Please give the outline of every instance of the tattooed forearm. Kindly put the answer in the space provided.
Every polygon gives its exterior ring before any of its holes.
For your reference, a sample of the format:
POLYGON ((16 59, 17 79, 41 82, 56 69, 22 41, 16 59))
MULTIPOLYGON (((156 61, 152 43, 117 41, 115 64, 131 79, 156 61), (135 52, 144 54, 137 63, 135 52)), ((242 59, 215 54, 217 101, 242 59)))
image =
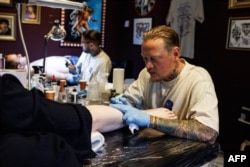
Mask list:
POLYGON ((150 127, 157 129, 169 135, 178 137, 182 138, 191 139, 193 140, 207 142, 212 144, 213 143, 216 141, 218 134, 216 131, 211 128, 206 126, 195 120, 171 120, 159 118, 152 116, 151 115, 151 120, 150 127))

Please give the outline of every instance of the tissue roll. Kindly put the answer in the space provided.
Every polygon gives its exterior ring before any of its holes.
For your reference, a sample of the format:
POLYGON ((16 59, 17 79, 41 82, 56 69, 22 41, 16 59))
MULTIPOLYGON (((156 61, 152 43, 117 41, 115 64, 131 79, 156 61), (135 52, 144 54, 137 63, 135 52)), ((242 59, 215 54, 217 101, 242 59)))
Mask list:
POLYGON ((114 68, 113 71, 113 87, 116 91, 116 92, 120 94, 123 93, 124 77, 124 69, 122 68, 114 68))
POLYGON ((91 135, 91 141, 92 149, 95 153, 96 152, 101 149, 104 143, 105 143, 105 139, 104 137, 100 132, 96 131, 94 132, 92 132, 91 135))

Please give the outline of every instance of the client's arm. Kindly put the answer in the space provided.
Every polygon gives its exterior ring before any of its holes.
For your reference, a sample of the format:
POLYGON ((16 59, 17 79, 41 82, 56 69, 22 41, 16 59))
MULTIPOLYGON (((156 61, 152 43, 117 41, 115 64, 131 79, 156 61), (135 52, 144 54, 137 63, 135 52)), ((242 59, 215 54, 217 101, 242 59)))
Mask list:
MULTIPOLYGON (((92 116, 92 131, 107 132, 115 130, 121 128, 125 126, 123 119, 123 115, 121 111, 109 106, 103 105, 88 105, 90 106, 86 106, 86 107, 90 112, 92 116)), ((146 110, 146 111, 149 115, 161 117, 160 118, 176 119, 177 118, 175 114, 172 112, 164 108, 158 108, 160 109, 150 110, 146 110)))
POLYGON ((92 131, 107 132, 122 128, 123 127, 125 126, 124 121, 123 123, 122 116, 123 116, 122 112, 112 107, 104 105, 88 105, 90 106, 86 106, 86 107, 90 112, 92 116, 92 131))

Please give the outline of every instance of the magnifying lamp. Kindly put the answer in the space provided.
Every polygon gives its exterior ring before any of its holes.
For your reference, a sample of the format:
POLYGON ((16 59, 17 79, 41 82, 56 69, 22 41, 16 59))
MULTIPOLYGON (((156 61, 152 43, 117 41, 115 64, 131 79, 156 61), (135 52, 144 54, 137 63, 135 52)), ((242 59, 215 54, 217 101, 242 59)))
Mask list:
POLYGON ((50 39, 54 41, 59 41, 65 38, 66 34, 66 32, 64 28, 60 25, 60 23, 58 19, 57 18, 54 22, 54 24, 52 28, 47 35, 44 36, 45 41, 44 50, 43 67, 43 71, 41 72, 45 73, 45 67, 46 63, 47 51, 48 40, 50 39))
MULTIPOLYGON (((87 5, 87 3, 85 2, 75 2, 67 0, 17 0, 17 7, 18 25, 19 29, 22 43, 23 45, 26 58, 27 62, 28 70, 28 89, 32 88, 31 87, 31 82, 30 84, 31 78, 30 65, 29 56, 26 45, 23 35, 21 23, 21 5, 22 3, 40 6, 43 6, 55 8, 60 8, 76 10, 83 10, 87 5)), ((50 32, 49 34, 49 38, 54 39, 60 39, 59 36, 50 35, 50 32)), ((53 32, 57 32, 62 30, 53 30, 53 32)), ((44 69, 42 70, 45 70, 45 66, 44 69)), ((56 26, 55 24, 54 27, 56 26)))

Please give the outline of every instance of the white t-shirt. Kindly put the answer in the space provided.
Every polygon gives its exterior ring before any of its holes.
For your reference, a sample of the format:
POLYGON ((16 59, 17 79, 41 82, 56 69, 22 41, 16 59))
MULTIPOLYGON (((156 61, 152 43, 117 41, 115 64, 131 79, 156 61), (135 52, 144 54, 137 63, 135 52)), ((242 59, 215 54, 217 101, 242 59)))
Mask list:
POLYGON ((96 77, 97 81, 101 80, 102 76, 103 78, 104 73, 110 73, 110 71, 112 67, 111 61, 108 55, 102 50, 97 56, 94 56, 94 57, 87 53, 83 52, 82 53, 76 65, 75 66, 80 70, 81 78, 82 79, 87 81, 87 83, 90 82, 93 77, 96 77))
POLYGON ((164 105, 169 98, 173 103, 172 111, 176 113, 176 114, 180 120, 186 120, 195 119, 207 126, 210 127, 218 132, 219 131, 218 108, 218 102, 213 82, 208 72, 203 68, 196 66, 190 64, 183 59, 180 59, 185 62, 185 66, 177 78, 169 82, 160 81, 158 82, 152 82, 150 79, 150 75, 145 68, 141 71, 137 80, 131 84, 124 94, 132 99, 136 106, 145 109, 151 109, 155 108, 164 107, 164 105))
POLYGON ((195 24, 197 19, 201 24, 204 20, 203 0, 172 0, 170 6, 166 21, 178 34, 180 39, 181 55, 182 57, 193 58, 194 58, 194 49, 195 29, 195 24))

